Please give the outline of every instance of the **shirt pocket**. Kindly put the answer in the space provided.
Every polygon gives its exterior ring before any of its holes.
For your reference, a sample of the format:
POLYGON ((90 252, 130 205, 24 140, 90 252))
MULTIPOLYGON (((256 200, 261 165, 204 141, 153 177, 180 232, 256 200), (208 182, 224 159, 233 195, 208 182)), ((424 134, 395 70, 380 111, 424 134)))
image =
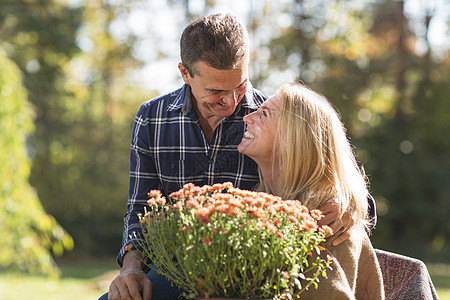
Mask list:
POLYGON ((204 167, 205 162, 200 161, 196 160, 186 160, 169 159, 165 160, 160 160, 160 174, 159 174, 161 183, 166 193, 169 194, 182 188, 184 184, 191 182, 197 185, 201 185, 205 184, 204 176, 205 172, 204 167))

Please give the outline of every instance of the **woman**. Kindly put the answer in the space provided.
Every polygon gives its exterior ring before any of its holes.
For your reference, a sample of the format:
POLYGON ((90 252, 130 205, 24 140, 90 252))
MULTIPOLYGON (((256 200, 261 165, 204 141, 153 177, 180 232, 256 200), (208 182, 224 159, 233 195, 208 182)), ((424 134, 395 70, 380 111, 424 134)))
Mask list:
POLYGON ((311 288, 300 296, 304 298, 327 299, 384 299, 381 273, 375 253, 366 232, 367 202, 368 192, 363 174, 357 165, 349 143, 346 137, 345 130, 336 112, 326 98, 301 85, 293 84, 281 87, 278 93, 272 97, 255 112, 243 117, 248 128, 237 150, 253 158, 260 168, 262 190, 287 199, 298 199, 310 209, 317 208, 335 198, 339 199, 339 211, 341 215, 346 211, 353 211, 356 216, 356 225, 349 239, 338 246, 331 246, 332 236, 324 245, 326 249, 321 255, 333 254, 333 270, 327 270, 327 279, 322 279, 317 290, 311 288))

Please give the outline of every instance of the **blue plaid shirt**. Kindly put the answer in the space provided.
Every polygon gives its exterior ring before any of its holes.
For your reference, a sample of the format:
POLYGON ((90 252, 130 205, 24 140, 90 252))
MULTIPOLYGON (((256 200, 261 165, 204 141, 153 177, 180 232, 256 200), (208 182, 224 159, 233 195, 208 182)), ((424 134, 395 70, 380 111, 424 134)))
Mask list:
POLYGON ((252 189, 259 181, 257 170, 257 165, 253 160, 237 151, 237 146, 241 140, 246 126, 242 118, 258 108, 268 98, 263 94, 249 85, 248 91, 238 105, 234 113, 223 120, 215 130, 210 143, 206 139, 199 123, 198 117, 192 107, 190 85, 184 85, 181 89, 153 99, 143 104, 136 116, 133 127, 131 142, 129 196, 127 207, 127 212, 124 219, 123 246, 118 256, 118 264, 122 265, 125 252, 124 247, 133 242, 134 238, 129 237, 134 233, 139 234, 141 230, 138 214, 143 214, 148 198, 147 193, 153 189, 161 190, 165 196, 182 188, 185 183, 191 182, 198 186, 209 185, 231 181, 235 187, 243 189, 252 189))

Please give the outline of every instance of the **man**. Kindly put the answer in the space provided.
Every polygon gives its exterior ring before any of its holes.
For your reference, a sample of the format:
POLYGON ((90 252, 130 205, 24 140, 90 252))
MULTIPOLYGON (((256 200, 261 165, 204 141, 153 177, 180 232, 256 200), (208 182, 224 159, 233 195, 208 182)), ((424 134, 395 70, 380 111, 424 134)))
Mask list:
MULTIPOLYGON (((175 299, 180 292, 176 287, 172 287, 165 277, 157 276, 154 268, 146 275, 134 242, 133 233, 138 236, 141 232, 138 215, 143 213, 148 201, 147 193, 153 189, 160 189, 165 196, 180 189, 186 183, 191 182, 199 186, 230 181, 233 185, 242 189, 253 189, 259 180, 256 162, 236 151, 245 130, 243 116, 255 110, 266 100, 266 96, 251 86, 248 80, 249 42, 247 30, 234 16, 217 14, 198 19, 187 26, 180 39, 181 61, 178 66, 185 84, 182 88, 144 103, 137 114, 134 122, 131 145, 129 198, 124 223, 123 246, 118 256, 118 263, 122 267, 120 273, 110 285, 108 299, 175 299), (131 247, 131 251, 124 251, 131 247)), ((336 218, 336 211, 331 207, 324 207, 324 213, 332 211, 325 219, 329 223, 336 218)), ((335 221, 333 228, 342 228, 342 221, 335 221)))

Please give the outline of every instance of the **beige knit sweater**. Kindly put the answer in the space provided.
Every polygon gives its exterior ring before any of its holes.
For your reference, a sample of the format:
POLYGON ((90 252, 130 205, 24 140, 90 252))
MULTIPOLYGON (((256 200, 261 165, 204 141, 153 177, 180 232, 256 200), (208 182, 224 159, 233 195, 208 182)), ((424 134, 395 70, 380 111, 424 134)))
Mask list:
POLYGON ((384 299, 384 294, 382 276, 376 255, 363 225, 359 225, 355 229, 348 240, 337 246, 330 245, 334 237, 328 239, 323 246, 327 249, 321 252, 321 256, 326 257, 327 253, 333 256, 332 270, 327 270, 327 278, 320 278, 319 286, 317 290, 313 287, 299 295, 301 299, 384 299))

